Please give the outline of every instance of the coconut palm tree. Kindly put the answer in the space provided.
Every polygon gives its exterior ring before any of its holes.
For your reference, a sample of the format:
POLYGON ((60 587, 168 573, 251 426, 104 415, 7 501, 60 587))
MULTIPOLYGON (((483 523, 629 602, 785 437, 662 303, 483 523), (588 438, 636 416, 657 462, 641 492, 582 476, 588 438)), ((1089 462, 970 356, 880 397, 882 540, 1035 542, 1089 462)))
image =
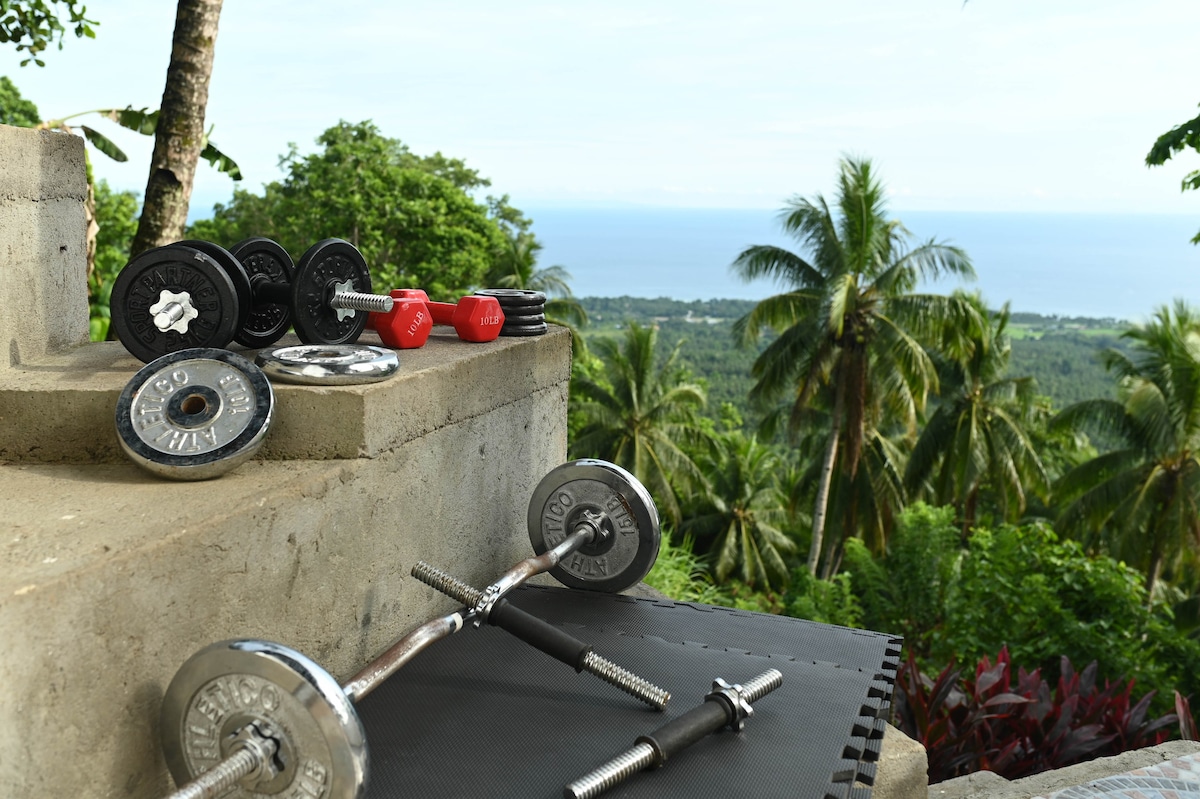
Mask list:
MULTIPOLYGON (((822 389, 826 389, 829 417, 814 504, 813 533, 807 566, 814 575, 822 553, 827 512, 836 467, 850 479, 856 477, 864 445, 872 428, 881 429, 894 417, 913 432, 927 393, 938 385, 934 365, 919 340, 931 337, 946 319, 964 326, 980 324, 976 310, 960 299, 916 291, 921 280, 950 275, 973 277, 973 268, 963 250, 930 240, 910 249, 908 230, 886 216, 885 191, 867 159, 846 158, 840 165, 835 209, 821 196, 792 199, 781 215, 783 227, 806 249, 804 256, 776 246, 752 246, 739 255, 731 268, 746 281, 771 277, 788 290, 763 300, 735 325, 735 335, 743 346, 755 342, 766 327, 780 333, 754 362, 751 398, 766 405, 791 392, 790 430, 797 433, 822 389)), ((842 518, 842 536, 853 535, 850 518, 842 518)), ((848 512, 856 503, 844 503, 848 512)))
POLYGON ((1007 303, 999 312, 989 315, 978 296, 963 295, 988 322, 984 328, 971 331, 946 330, 943 340, 940 374, 941 401, 921 432, 909 458, 905 473, 905 485, 911 496, 922 492, 939 504, 952 504, 958 511, 964 538, 975 525, 979 497, 985 487, 991 490, 1005 519, 1012 521, 1025 510, 1028 488, 1043 497, 1050 491, 1046 471, 1027 431, 1037 411, 1034 379, 1027 377, 1006 377, 1012 347, 1006 332, 1010 314, 1007 303))
POLYGON ((654 496, 665 516, 676 525, 682 519, 676 493, 706 485, 703 473, 681 445, 702 446, 708 437, 696 414, 706 403, 705 392, 678 363, 681 340, 665 360, 660 361, 655 352, 657 334, 655 328, 630 324, 622 343, 605 337, 592 345, 604 368, 605 381, 577 373, 571 383, 571 410, 584 420, 570 447, 573 457, 599 457, 618 464, 636 476, 654 496))
POLYGON ((782 465, 775 451, 758 442, 757 438, 735 430, 718 437, 716 447, 709 456, 702 458, 701 467, 711 482, 701 498, 702 510, 684 523, 683 529, 690 535, 715 540, 709 552, 716 554, 712 572, 719 584, 736 572, 744 584, 769 591, 787 582, 789 569, 783 557, 797 551, 796 543, 781 529, 787 518, 786 497, 779 487, 778 475, 782 465))
POLYGON ((1163 568, 1200 549, 1200 315, 1179 299, 1172 309, 1161 307, 1149 323, 1126 331, 1122 336, 1132 342, 1129 354, 1111 348, 1102 355, 1106 367, 1119 378, 1119 399, 1090 399, 1065 408, 1054 420, 1055 426, 1095 431, 1121 443, 1117 447, 1069 471, 1056 484, 1055 493, 1064 504, 1059 520, 1065 529, 1081 532, 1092 545, 1104 545, 1112 554, 1145 570, 1147 592, 1151 598, 1163 568))

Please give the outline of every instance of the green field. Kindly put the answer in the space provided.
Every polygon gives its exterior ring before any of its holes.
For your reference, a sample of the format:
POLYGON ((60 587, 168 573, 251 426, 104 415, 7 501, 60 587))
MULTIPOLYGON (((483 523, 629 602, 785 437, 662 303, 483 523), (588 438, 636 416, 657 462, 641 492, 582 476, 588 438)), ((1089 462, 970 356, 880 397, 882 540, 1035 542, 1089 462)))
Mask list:
MULTIPOLYGON (((588 298, 580 299, 591 321, 583 333, 588 340, 601 336, 618 336, 630 321, 659 327, 659 346, 666 352, 682 339, 681 356, 694 373, 708 385, 710 415, 715 416, 722 402, 732 402, 748 419, 756 415, 747 407, 746 396, 753 382, 749 372, 757 352, 738 349, 730 336, 733 322, 750 311, 756 303, 743 300, 676 301, 664 298, 588 298)), ((1009 375, 1017 377, 1030 376, 1036 379, 1041 394, 1050 398, 1055 409, 1089 398, 1115 396, 1115 383, 1097 358, 1104 348, 1121 346, 1122 323, 1114 319, 1065 318, 1013 313, 1009 328, 1013 352, 1009 375)))

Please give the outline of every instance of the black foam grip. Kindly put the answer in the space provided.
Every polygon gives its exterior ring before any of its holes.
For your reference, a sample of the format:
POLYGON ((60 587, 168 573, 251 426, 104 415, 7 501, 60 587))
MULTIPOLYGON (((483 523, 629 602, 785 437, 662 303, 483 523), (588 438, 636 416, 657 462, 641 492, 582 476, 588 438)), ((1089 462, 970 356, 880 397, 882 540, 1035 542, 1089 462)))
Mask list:
POLYGON ((593 647, 568 634, 559 628, 517 607, 503 597, 495 603, 488 616, 488 622, 503 629, 523 641, 580 671, 583 659, 593 647))
POLYGON ((710 734, 717 731, 730 722, 731 712, 726 701, 719 698, 713 697, 649 734, 636 739, 636 743, 646 743, 654 749, 656 756, 656 765, 660 765, 673 755, 710 734))

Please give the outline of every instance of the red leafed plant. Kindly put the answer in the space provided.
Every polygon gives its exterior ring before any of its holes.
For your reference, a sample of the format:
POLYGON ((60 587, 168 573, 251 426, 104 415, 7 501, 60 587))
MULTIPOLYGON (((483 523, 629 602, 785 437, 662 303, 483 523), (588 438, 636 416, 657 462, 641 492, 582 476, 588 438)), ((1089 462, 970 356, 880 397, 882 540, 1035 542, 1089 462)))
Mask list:
POLYGON ((927 748, 931 784, 979 770, 990 770, 1009 780, 1163 742, 1176 724, 1184 738, 1196 731, 1187 700, 1176 693, 1176 713, 1149 720, 1147 714, 1154 691, 1133 702, 1133 680, 1096 686, 1096 663, 1077 673, 1065 656, 1061 662, 1061 674, 1054 692, 1036 669, 1030 673, 1019 667, 1014 676, 1007 648, 1000 650, 994 666, 986 656, 977 666, 972 680, 948 665, 935 679, 921 673, 911 656, 898 672, 895 699, 897 726, 927 748))

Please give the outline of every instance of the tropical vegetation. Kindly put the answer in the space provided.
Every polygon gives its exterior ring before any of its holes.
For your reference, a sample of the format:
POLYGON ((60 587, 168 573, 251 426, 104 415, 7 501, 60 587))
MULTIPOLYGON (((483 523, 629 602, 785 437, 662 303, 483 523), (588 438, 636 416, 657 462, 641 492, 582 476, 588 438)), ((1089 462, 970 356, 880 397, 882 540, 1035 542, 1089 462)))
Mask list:
MULTIPOLYGON (((446 299, 487 284, 545 291, 548 316, 572 325, 579 339, 572 368, 568 428, 570 456, 605 458, 631 470, 653 494, 667 526, 660 561, 647 580, 674 597, 904 634, 913 689, 948 747, 964 747, 979 730, 979 706, 941 706, 919 686, 954 684, 951 696, 975 691, 983 705, 995 698, 978 684, 1002 662, 1015 691, 1074 691, 1092 707, 1118 708, 1129 723, 1089 739, 1057 739, 1055 752, 1100 752, 1113 741, 1157 739, 1169 725, 1157 723, 1200 693, 1200 577, 1200 314, 1182 300, 1158 310, 1148 323, 1048 318, 1016 313, 959 288, 941 296, 923 289, 930 277, 974 274, 967 253, 939 240, 914 242, 886 209, 884 188, 869 160, 848 158, 839 166, 836 198, 793 198, 779 218, 798 248, 750 247, 731 260, 735 275, 775 279, 782 291, 758 303, 730 300, 701 303, 573 296, 565 266, 542 266, 533 224, 503 196, 478 197, 490 183, 458 158, 417 155, 367 121, 329 127, 310 154, 292 145, 282 160, 283 178, 254 193, 241 190, 188 232, 228 245, 252 234, 278 238, 295 256, 324 235, 350 238, 363 250, 380 285, 421 286, 446 299), (974 684, 961 675, 979 662, 974 684)), ((136 195, 96 186, 98 229, 92 331, 102 337, 107 319, 105 287, 126 258, 136 224, 136 195)), ((1003 724, 1034 736, 1056 734, 1014 700, 1003 724)), ((32 109, 0 82, 0 113, 38 117, 32 109)), ((996 753, 1022 769, 1040 767, 1010 751, 996 753)))

